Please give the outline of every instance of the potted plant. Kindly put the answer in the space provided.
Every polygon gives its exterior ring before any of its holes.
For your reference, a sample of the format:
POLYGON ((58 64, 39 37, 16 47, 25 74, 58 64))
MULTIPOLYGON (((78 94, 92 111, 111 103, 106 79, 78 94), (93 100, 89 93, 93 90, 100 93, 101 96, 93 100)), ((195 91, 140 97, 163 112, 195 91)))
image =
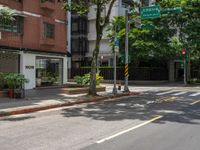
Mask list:
POLYGON ((5 80, 5 75, 7 74, 3 73, 0 73, 0 97, 5 97, 6 93, 5 95, 6 91, 4 90, 6 85, 5 80))
POLYGON ((21 97, 24 84, 28 82, 28 80, 24 77, 25 76, 20 74, 14 73, 10 73, 5 76, 5 80, 8 86, 8 96, 11 98, 16 98, 14 97, 18 98, 18 97, 20 98, 21 97), (18 94, 17 95, 17 96, 14 95, 18 94))
POLYGON ((8 87, 8 97, 13 98, 14 96, 14 90, 15 84, 16 74, 14 73, 9 73, 5 76, 5 80, 8 87))
POLYGON ((15 98, 20 98, 24 97, 24 84, 29 82, 30 81, 23 76, 25 75, 17 74, 16 78, 15 79, 14 95, 15 98))

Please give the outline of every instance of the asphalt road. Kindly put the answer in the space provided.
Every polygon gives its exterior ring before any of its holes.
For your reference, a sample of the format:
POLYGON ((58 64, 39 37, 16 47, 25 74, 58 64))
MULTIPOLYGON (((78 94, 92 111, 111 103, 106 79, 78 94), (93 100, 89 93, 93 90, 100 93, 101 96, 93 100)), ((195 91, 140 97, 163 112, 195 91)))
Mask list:
POLYGON ((143 90, 143 94, 139 96, 120 99, 114 101, 110 101, 77 106, 51 110, 24 115, 1 118, 0 121, 0 150, 85 150, 170 150, 199 150, 200 146, 200 101, 199 103, 200 95, 198 90, 178 89, 169 90, 171 89, 157 89, 153 90, 143 90))

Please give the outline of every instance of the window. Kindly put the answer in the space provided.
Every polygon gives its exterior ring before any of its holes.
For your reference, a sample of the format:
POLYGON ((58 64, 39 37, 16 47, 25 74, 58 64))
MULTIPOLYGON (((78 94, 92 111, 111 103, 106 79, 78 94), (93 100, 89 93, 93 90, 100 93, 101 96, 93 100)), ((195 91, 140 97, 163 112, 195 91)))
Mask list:
POLYGON ((36 57, 36 85, 37 87, 44 86, 56 85, 60 85, 62 84, 63 74, 63 59, 57 58, 40 57, 36 57))
POLYGON ((12 21, 2 20, 0 20, 0 31, 12 32, 17 33, 23 33, 23 17, 14 17, 16 18, 12 21))
POLYGON ((53 39, 54 38, 54 34, 55 26, 53 24, 45 23, 44 24, 44 38, 49 38, 53 39))

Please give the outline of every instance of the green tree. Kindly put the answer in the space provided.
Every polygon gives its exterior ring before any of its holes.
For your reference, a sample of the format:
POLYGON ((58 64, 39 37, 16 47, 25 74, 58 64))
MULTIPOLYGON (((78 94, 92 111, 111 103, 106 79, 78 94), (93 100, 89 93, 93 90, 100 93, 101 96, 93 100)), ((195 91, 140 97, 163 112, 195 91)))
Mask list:
POLYGON ((90 82, 89 95, 96 95, 96 79, 97 65, 97 61, 99 53, 100 47, 100 42, 102 38, 103 32, 103 31, 108 24, 109 24, 111 11, 114 4, 116 0, 92 0, 88 1, 84 0, 80 0, 76 2, 73 2, 70 4, 66 2, 64 6, 64 9, 71 11, 73 11, 80 15, 86 14, 89 10, 89 7, 92 6, 96 8, 95 14, 96 16, 96 40, 95 47, 93 51, 91 67, 91 75, 90 82))
MULTIPOLYGON (((156 19, 142 21, 142 23, 151 23, 155 25, 155 29, 148 30, 144 30, 135 28, 134 24, 131 24, 131 29, 129 33, 129 45, 130 49, 129 50, 131 55, 134 60, 136 67, 139 62, 139 60, 143 60, 151 58, 164 60, 175 59, 178 53, 180 57, 182 47, 187 47, 190 51, 192 59, 199 59, 199 63, 200 61, 200 14, 200 0, 157 0, 157 4, 161 5, 161 17, 156 19), (164 8, 173 8, 175 7, 181 7, 183 11, 182 13, 163 13, 164 8)), ((123 53, 124 47, 124 36, 125 32, 124 25, 124 18, 115 18, 109 28, 109 30, 113 29, 117 21, 118 27, 117 31, 117 35, 120 39, 120 47, 121 53, 123 53)), ((108 36, 111 40, 113 44, 114 33, 110 31, 108 36)), ((139 18, 139 14, 135 13, 134 12, 130 18, 139 18)))
MULTIPOLYGON (((129 54, 133 60, 132 61, 134 66, 138 66, 141 60, 158 59, 166 59, 166 60, 170 58, 169 56, 175 55, 175 52, 171 49, 169 44, 171 43, 170 36, 171 38, 174 34, 174 29, 169 28, 166 18, 161 18, 163 19, 157 19, 153 21, 151 20, 143 21, 143 23, 151 23, 155 24, 156 28, 154 29, 140 29, 135 27, 134 25, 134 21, 130 21, 133 22, 130 26, 129 39, 129 54)), ((118 29, 117 27, 116 33, 118 37, 120 40, 120 55, 123 55, 124 51, 125 43, 124 44, 125 38, 125 29, 124 27, 125 21, 124 17, 118 17, 113 20, 111 25, 109 26, 108 30, 112 30, 114 28, 115 24, 118 24, 118 29)), ((112 43, 111 45, 113 45, 115 33, 113 32, 109 32, 108 36, 110 39, 112 43)), ((130 15, 130 19, 140 18, 139 17, 137 13, 130 15)))

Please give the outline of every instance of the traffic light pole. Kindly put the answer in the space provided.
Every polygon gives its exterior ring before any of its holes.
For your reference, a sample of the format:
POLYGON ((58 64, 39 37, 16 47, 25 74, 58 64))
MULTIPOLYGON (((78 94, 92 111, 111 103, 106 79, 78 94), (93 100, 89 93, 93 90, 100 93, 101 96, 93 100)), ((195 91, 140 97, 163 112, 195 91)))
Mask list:
POLYGON ((188 55, 188 51, 186 47, 185 51, 184 62, 184 84, 187 85, 187 69, 188 67, 187 65, 188 61, 187 63, 188 55))
POLYGON ((187 85, 187 66, 186 57, 184 60, 184 84, 187 85))

